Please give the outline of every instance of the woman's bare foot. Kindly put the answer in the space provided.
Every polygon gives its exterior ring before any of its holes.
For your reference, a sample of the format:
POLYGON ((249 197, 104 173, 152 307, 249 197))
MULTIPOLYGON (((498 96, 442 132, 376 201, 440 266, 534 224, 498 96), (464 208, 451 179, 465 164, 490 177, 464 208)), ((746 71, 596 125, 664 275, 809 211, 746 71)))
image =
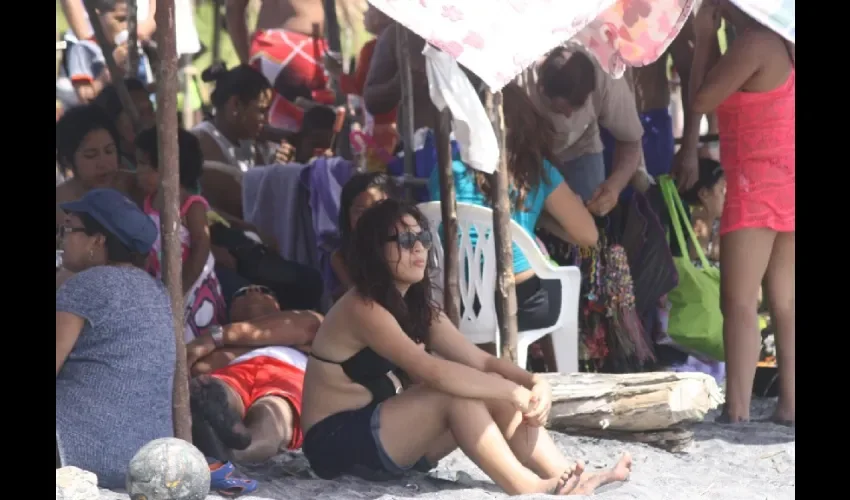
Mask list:
POLYGON ((776 407, 775 411, 770 418, 770 421, 778 425, 781 425, 789 427, 795 427, 795 411, 792 409, 788 409, 782 408, 781 404, 776 407))
POLYGON ((577 461, 572 467, 564 471, 562 475, 558 478, 552 479, 547 482, 551 483, 553 480, 555 484, 550 484, 550 486, 544 489, 547 493, 555 495, 567 495, 571 494, 578 484, 585 469, 585 464, 581 461, 577 461))
POLYGON ((594 492, 599 487, 614 482, 626 481, 630 476, 632 465, 632 457, 628 452, 624 452, 617 464, 612 469, 589 475, 582 478, 578 486, 573 490, 571 494, 580 495, 588 495, 594 492))

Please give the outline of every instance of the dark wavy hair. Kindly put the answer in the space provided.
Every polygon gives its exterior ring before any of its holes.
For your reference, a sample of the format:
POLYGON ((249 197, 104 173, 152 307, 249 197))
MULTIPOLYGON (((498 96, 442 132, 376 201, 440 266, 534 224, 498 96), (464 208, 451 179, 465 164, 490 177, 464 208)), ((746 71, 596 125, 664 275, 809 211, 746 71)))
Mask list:
MULTIPOLYGON (((524 90, 517 84, 512 82, 502 89, 503 104, 506 138, 507 165, 512 184, 511 197, 517 211, 525 211, 527 194, 537 189, 541 182, 549 182, 543 167, 543 159, 552 161, 554 157, 552 152, 555 134, 555 130, 551 121, 537 109, 524 90)), ((482 172, 475 170, 476 185, 483 194, 488 205, 493 206, 494 201, 490 177, 482 172)))
POLYGON ((390 178, 386 174, 378 172, 356 174, 349 179, 342 188, 340 199, 340 210, 338 224, 340 235, 340 248, 345 249, 350 246, 353 230, 350 226, 350 217, 352 205, 357 197, 362 193, 372 188, 378 188, 390 197, 390 178))
POLYGON ((242 103, 248 103, 258 98, 262 92, 272 88, 271 84, 262 73, 249 65, 243 64, 228 70, 225 64, 219 62, 212 65, 202 72, 202 81, 207 82, 215 82, 215 88, 209 97, 215 109, 222 109, 231 97, 237 96, 242 103))
POLYGON ((428 334, 430 326, 440 313, 440 307, 432 297, 432 285, 429 277, 432 267, 432 260, 427 258, 424 279, 410 286, 404 297, 395 286, 391 264, 385 259, 385 247, 389 238, 398 232, 396 227, 406 215, 413 217, 423 231, 428 231, 428 220, 415 206, 391 198, 378 203, 365 212, 356 225, 352 241, 347 250, 346 261, 351 263, 349 270, 355 290, 364 299, 377 303, 390 312, 405 332, 414 342, 428 344, 428 334))

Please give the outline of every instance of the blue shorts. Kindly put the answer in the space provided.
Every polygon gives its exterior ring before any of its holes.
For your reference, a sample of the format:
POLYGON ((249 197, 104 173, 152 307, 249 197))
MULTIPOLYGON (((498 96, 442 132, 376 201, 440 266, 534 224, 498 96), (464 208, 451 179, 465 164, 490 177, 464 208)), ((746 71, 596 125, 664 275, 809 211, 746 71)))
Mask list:
POLYGON ((380 403, 372 403, 363 408, 339 413, 330 416, 312 426, 306 434, 302 445, 302 449, 314 472, 323 479, 331 479, 347 474, 374 481, 394 479, 402 476, 411 469, 426 473, 433 467, 424 456, 411 466, 402 466, 395 463, 387 453, 380 441, 380 403))
POLYGON ((571 160, 565 162, 556 166, 562 174, 568 186, 585 202, 590 201, 596 189, 605 181, 606 177, 604 159, 602 153, 588 153, 571 160))

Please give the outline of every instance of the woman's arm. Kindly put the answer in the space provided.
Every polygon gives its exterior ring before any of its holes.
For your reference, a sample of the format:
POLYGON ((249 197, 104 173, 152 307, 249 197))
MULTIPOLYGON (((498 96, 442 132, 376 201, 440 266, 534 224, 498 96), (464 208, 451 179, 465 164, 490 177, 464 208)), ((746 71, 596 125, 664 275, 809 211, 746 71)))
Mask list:
POLYGON ((465 365, 480 371, 497 374, 517 384, 530 389, 537 383, 537 377, 507 360, 498 358, 477 347, 464 337, 445 315, 441 313, 438 319, 434 321, 430 330, 430 346, 439 355, 448 360, 465 365))
POLYGON ((410 375, 413 379, 422 381, 435 389, 458 397, 491 400, 521 401, 525 397, 523 404, 527 404, 529 395, 528 390, 504 378, 488 374, 460 363, 437 358, 427 353, 409 338, 389 312, 378 304, 362 302, 354 306, 351 321, 359 326, 358 331, 363 342, 381 356, 390 361, 410 375))
POLYGON ((204 203, 197 201, 190 206, 185 217, 185 223, 189 233, 190 245, 189 254, 183 265, 182 275, 183 290, 184 294, 188 292, 200 276, 203 271, 211 251, 210 232, 206 216, 207 208, 204 203))
POLYGON ((62 311, 56 311, 56 372, 57 376, 74 346, 85 324, 85 320, 81 317, 71 313, 62 311))
POLYGON ((763 32, 750 30, 744 33, 736 39, 728 50, 712 68, 705 77, 704 81, 697 87, 691 105, 692 113, 701 114, 712 112, 730 95, 742 89, 745 84, 760 70, 766 57, 770 54, 772 46, 772 35, 763 32))
POLYGON ((340 250, 337 250, 332 253, 331 260, 331 267, 335 275, 340 282, 340 283, 346 290, 352 286, 352 282, 340 250))
POLYGON ((148 13, 148 17, 144 20, 138 23, 137 28, 137 34, 139 39, 145 41, 150 40, 156 29, 155 15, 156 11, 156 0, 148 0, 149 8, 148 13))
POLYGON ((545 200, 544 208, 555 220, 562 227, 570 241, 581 246, 593 246, 597 243, 599 234, 594 219, 580 198, 569 187, 565 182, 561 182, 545 200))

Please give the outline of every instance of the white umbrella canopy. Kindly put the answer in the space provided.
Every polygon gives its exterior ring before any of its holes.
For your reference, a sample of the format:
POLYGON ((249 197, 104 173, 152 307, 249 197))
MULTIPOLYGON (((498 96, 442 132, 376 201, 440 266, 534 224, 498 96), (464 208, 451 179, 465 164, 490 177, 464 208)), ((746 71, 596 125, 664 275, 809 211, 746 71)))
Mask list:
POLYGON ((598 59, 603 68, 618 78, 628 66, 641 66, 652 63, 660 57, 678 33, 694 6, 693 0, 368 0, 371 5, 453 57, 484 81, 492 91, 497 91, 552 49, 570 39, 583 45, 598 59))

